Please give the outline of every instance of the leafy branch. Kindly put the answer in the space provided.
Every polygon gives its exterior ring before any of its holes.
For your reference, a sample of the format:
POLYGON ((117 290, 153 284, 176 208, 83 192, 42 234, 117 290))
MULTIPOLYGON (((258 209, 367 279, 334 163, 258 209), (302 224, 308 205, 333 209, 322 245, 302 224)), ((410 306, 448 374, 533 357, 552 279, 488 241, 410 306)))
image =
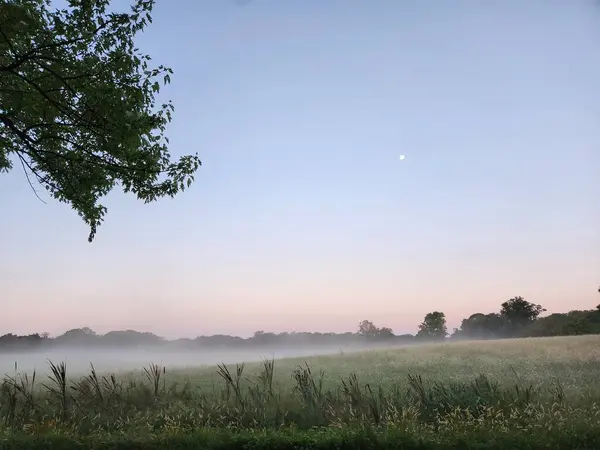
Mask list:
POLYGON ((55 198, 72 206, 90 227, 89 242, 93 240, 106 212, 99 200, 118 185, 125 192, 131 192, 144 202, 150 202, 165 196, 173 196, 190 186, 201 163, 197 155, 186 155, 173 162, 169 152, 166 128, 171 119, 174 108, 170 101, 157 106, 155 99, 163 85, 169 83, 172 70, 164 66, 149 67, 150 57, 141 53, 134 45, 134 36, 151 22, 154 0, 136 0, 129 13, 107 13, 109 0, 70 0, 68 8, 50 10, 48 0, 15 0, 0 7, 0 172, 10 170, 14 159, 19 161, 31 186, 30 175, 55 198))

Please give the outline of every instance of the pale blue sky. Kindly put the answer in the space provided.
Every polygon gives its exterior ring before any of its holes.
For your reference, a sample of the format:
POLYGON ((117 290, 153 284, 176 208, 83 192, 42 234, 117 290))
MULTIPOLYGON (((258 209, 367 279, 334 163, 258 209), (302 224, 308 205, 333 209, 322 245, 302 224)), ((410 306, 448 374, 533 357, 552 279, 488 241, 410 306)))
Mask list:
POLYGON ((492 312, 511 296, 521 295, 554 311, 594 307, 600 300, 596 291, 600 278, 600 7, 591 0, 410 0, 254 0, 242 7, 230 1, 158 0, 152 24, 138 41, 143 50, 175 70, 171 86, 163 92, 177 107, 169 131, 174 155, 197 151, 204 162, 191 189, 177 198, 146 206, 117 191, 106 199, 109 212, 93 244, 87 244, 87 228, 70 208, 49 199, 46 206, 36 199, 19 169, 0 177, 0 279, 2 307, 0 332, 59 332, 86 325, 100 332, 128 327, 171 337, 218 333, 247 335, 255 331, 355 331, 358 321, 366 318, 400 332, 414 332, 423 315, 432 310, 446 311, 451 329, 472 312, 492 312))

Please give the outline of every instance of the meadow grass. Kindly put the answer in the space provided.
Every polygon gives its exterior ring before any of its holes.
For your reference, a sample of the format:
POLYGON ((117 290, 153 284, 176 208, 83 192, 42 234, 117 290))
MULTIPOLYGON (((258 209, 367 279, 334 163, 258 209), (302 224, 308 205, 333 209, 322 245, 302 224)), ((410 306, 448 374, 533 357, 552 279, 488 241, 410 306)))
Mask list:
POLYGON ((392 431, 416 442, 455 442, 463 447, 477 437, 501 436, 505 439, 540 439, 551 449, 550 436, 557 442, 567 436, 573 441, 585 435, 588 441, 577 448, 587 448, 590 433, 600 429, 600 336, 524 339, 436 344, 334 355, 291 359, 173 371, 155 364, 125 375, 99 374, 91 367, 88 375, 70 378, 65 363, 52 363, 50 376, 16 373, 5 377, 0 390, 0 448, 10 442, 26 442, 30 449, 36 445, 22 439, 61 436, 103 442, 111 436, 160 439, 164 437, 198 439, 198 429, 248 436, 254 442, 270 442, 268 433, 279 433, 287 439, 317 432, 335 441, 350 430, 361 430, 361 436, 392 431))

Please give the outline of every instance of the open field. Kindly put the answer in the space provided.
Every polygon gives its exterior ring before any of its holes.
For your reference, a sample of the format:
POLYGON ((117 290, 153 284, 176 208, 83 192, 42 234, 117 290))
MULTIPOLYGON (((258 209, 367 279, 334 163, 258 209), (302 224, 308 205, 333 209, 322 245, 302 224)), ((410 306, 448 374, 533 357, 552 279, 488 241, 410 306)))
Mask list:
POLYGON ((18 366, 18 372, 31 373, 35 370, 39 374, 49 374, 48 361, 65 362, 71 376, 85 375, 89 371, 91 361, 98 372, 112 372, 120 374, 142 368, 154 363, 169 369, 182 369, 190 371, 203 367, 213 367, 222 363, 229 364, 243 361, 247 363, 258 362, 266 358, 283 359, 300 357, 304 358, 330 354, 338 354, 342 351, 351 352, 371 349, 365 346, 346 346, 345 350, 337 346, 313 346, 267 349, 256 348, 248 349, 225 348, 221 349, 201 348, 197 350, 185 350, 156 347, 126 348, 97 348, 93 349, 71 348, 57 348, 44 351, 8 352, 0 352, 0 374, 15 373, 15 362, 18 366))
MULTIPOLYGON (((340 439, 351 431, 367 437, 363 429, 367 424, 374 433, 400 433, 407 442, 420 436, 431 441, 467 445, 459 439, 510 439, 541 440, 545 448, 592 448, 600 445, 600 358, 600 336, 450 343, 281 360, 186 370, 165 368, 155 365, 124 375, 114 376, 92 372, 84 377, 69 377, 68 368, 57 361, 50 376, 16 375, 5 378, 0 395, 1 434, 16 440, 17 436, 59 434, 64 439, 75 436, 101 443, 117 435, 149 439, 158 447, 160 439, 181 439, 189 443, 203 441, 204 447, 191 446, 179 448, 207 448, 210 434, 226 432, 240 439, 245 436, 257 445, 267 439, 308 439, 317 433, 324 439, 340 439), (579 442, 578 447, 565 447, 565 440, 579 442), (204 436, 198 438, 200 427, 204 436)), ((152 448, 147 446, 125 448, 152 448)))
MULTIPOLYGON (((355 374, 360 382, 385 388, 406 386, 408 375, 419 375, 432 382, 465 382, 483 374, 505 386, 512 386, 516 383, 524 383, 547 388, 555 384, 556 380, 571 394, 600 390, 596 382, 600 380, 600 336, 518 339, 491 341, 478 341, 424 345, 359 352, 340 353, 331 355, 291 358, 275 361, 274 379, 284 387, 291 388, 295 383, 290 376, 295 369, 308 363, 314 374, 324 370, 323 381, 325 389, 333 389, 339 385, 341 379, 355 374)), ((186 380, 203 389, 211 388, 223 381, 213 366, 194 370, 173 370, 168 373, 168 378, 181 383, 186 380)), ((244 373, 246 377, 257 377, 264 369, 264 363, 245 364, 244 373)))

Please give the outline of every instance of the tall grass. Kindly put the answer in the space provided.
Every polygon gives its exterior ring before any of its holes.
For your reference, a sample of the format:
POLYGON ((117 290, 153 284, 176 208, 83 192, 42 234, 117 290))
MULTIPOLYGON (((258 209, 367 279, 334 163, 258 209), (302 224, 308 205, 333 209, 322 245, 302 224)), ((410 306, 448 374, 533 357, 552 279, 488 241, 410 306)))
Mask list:
POLYGON ((506 386, 486 374, 474 375, 471 379, 456 381, 431 380, 421 374, 409 374, 406 380, 384 387, 361 381, 354 372, 341 377, 337 385, 326 387, 324 370, 314 372, 308 363, 297 366, 288 377, 289 384, 276 380, 276 365, 274 360, 265 360, 257 373, 247 376, 245 364, 230 366, 222 364, 216 368, 221 381, 210 390, 187 381, 170 380, 166 367, 153 364, 143 369, 140 376, 118 377, 114 374, 99 375, 92 364, 87 375, 69 378, 66 363, 49 363, 50 371, 41 381, 38 374, 15 374, 4 378, 0 387, 0 430, 4 435, 59 433, 74 435, 99 435, 105 433, 190 432, 203 426, 233 430, 290 428, 304 430, 320 427, 370 426, 410 430, 487 429, 491 430, 534 429, 600 425, 600 410, 594 397, 583 395, 580 399, 566 398, 562 383, 557 380, 546 386, 537 386, 517 380, 514 384, 506 386))

